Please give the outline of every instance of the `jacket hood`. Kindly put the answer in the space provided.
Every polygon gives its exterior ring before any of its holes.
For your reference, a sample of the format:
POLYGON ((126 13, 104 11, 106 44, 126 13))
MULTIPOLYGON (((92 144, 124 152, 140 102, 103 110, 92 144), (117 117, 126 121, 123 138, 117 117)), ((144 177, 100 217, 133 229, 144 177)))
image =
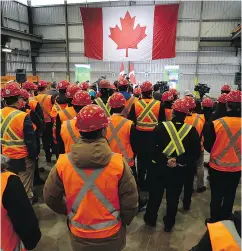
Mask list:
POLYGON ((131 94, 127 92, 123 91, 120 91, 120 93, 124 96, 126 100, 129 100, 131 98, 131 94))
POLYGON ((72 145, 71 151, 72 155, 71 155, 73 163, 79 168, 94 168, 92 169, 105 167, 110 161, 112 156, 112 152, 106 139, 105 138, 95 139, 96 140, 85 139, 81 138, 79 142, 76 144, 72 145))

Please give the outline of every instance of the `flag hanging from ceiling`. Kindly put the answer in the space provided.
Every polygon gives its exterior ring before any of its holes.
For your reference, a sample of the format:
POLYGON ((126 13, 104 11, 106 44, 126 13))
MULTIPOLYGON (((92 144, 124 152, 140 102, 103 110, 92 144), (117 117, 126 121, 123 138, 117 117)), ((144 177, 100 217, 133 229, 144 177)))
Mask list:
POLYGON ((84 27, 84 53, 86 57, 107 61, 141 61, 175 57, 176 33, 179 4, 172 4, 170 5, 148 6, 106 7, 102 8, 80 8, 84 27))
POLYGON ((136 84, 136 80, 134 72, 134 66, 131 62, 130 64, 130 70, 129 75, 130 81, 132 84, 136 84))

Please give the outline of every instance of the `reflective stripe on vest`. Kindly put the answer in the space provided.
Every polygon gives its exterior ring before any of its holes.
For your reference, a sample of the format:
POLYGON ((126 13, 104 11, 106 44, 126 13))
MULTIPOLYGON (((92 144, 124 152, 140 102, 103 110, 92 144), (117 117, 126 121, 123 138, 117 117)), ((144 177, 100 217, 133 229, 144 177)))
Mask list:
POLYGON ((135 97, 131 97, 128 101, 128 102, 127 106, 123 109, 122 114, 124 117, 127 117, 133 103, 135 102, 136 98, 135 97))
POLYGON ((128 120, 127 119, 123 119, 117 127, 115 128, 112 122, 110 121, 109 125, 111 130, 111 134, 109 138, 108 137, 108 141, 110 144, 112 140, 115 140, 122 153, 122 154, 126 160, 128 164, 129 163, 134 160, 132 159, 134 158, 130 158, 129 159, 128 154, 124 146, 118 136, 118 134, 120 130, 128 120))
POLYGON ((55 107, 57 112, 61 111, 62 109, 57 102, 56 104, 55 102, 55 107))
POLYGON ((110 112, 111 108, 108 104, 108 101, 106 105, 104 103, 101 98, 97 98, 96 100, 95 98, 95 101, 98 105, 99 106, 103 109, 108 117, 110 117, 110 112))
POLYGON ((44 113, 48 116, 50 116, 47 114, 49 113, 45 111, 44 103, 46 99, 48 96, 48 94, 46 94, 43 98, 40 103, 40 107, 41 106, 44 113))
POLYGON ((167 122, 163 122, 163 124, 165 127, 171 139, 171 140, 167 147, 163 150, 165 151, 162 152, 168 156, 170 156, 175 150, 178 156, 184 153, 185 151, 182 141, 192 128, 192 126, 184 123, 183 125, 177 133, 177 131, 173 123, 169 121, 167 122))
POLYGON ((62 110, 66 117, 70 120, 72 119, 72 117, 66 109, 64 109, 62 110))
POLYGON ((143 122, 144 119, 147 115, 152 121, 157 123, 158 121, 154 114, 153 115, 152 109, 156 104, 157 103, 159 102, 155 100, 152 100, 148 105, 145 101, 141 100, 140 99, 139 104, 141 104, 144 109, 142 113, 141 113, 137 119, 137 125, 139 121, 140 122, 146 123, 148 122, 143 122))
POLYGON ((72 129, 70 121, 72 120, 69 120, 65 123, 67 123, 67 129, 69 133, 69 134, 71 137, 74 143, 77 143, 79 141, 77 140, 81 138, 80 137, 78 138, 77 139, 72 129))
POLYGON ((209 234, 211 242, 212 250, 215 251, 222 251, 220 250, 227 251, 240 251, 241 249, 241 239, 236 229, 234 222, 233 222, 229 220, 225 220, 219 222, 207 224, 209 232, 209 234))
POLYGON ((97 179, 104 169, 105 168, 96 169, 95 168, 91 174, 92 175, 87 175, 84 170, 76 167, 73 162, 71 158, 71 153, 68 153, 67 155, 70 162, 73 167, 82 180, 85 182, 82 188, 75 199, 73 205, 72 204, 72 209, 68 217, 72 225, 78 228, 85 230, 99 230, 116 225, 120 220, 120 215, 119 211, 115 209, 111 203, 108 200, 102 193, 98 187, 95 184, 96 179, 97 179), (100 223, 88 225, 82 224, 73 220, 74 217, 82 201, 89 190, 93 191, 92 192, 105 207, 109 212, 111 214, 115 217, 115 219, 100 223))
POLYGON ((25 146, 24 140, 18 137, 12 130, 10 126, 13 119, 17 117, 18 115, 22 114, 22 112, 18 110, 14 110, 6 117, 3 119, 1 116, 2 121, 1 122, 1 143, 7 146, 25 146), (10 139, 3 139, 5 133, 7 133, 10 139))
POLYGON ((194 122, 193 127, 195 127, 196 128, 198 124, 200 117, 200 115, 198 113, 194 122))
POLYGON ((223 125, 223 126, 230 140, 229 144, 223 150, 216 158, 216 159, 211 158, 211 162, 219 166, 226 167, 231 167, 242 164, 241 163, 241 152, 238 148, 236 144, 237 139, 241 136, 241 128, 233 137, 233 135, 229 127, 225 121, 221 118, 217 120, 223 125), (239 161, 237 163, 233 163, 223 162, 221 160, 228 152, 231 147, 233 147, 237 157, 238 157, 239 161))

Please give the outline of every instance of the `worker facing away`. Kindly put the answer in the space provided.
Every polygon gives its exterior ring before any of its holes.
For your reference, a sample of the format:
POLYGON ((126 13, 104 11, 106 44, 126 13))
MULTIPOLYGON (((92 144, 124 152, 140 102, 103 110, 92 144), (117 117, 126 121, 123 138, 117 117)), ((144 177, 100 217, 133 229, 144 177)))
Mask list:
POLYGON ((47 205, 53 210, 58 213, 67 215, 70 232, 72 247, 74 251, 106 251, 121 250, 125 247, 126 231, 126 226, 130 224, 137 212, 138 206, 138 196, 137 187, 134 178, 126 161, 120 154, 113 153, 110 148, 107 141, 103 136, 103 129, 107 127, 108 123, 108 119, 103 109, 96 105, 87 105, 78 113, 76 121, 76 126, 80 132, 81 137, 81 141, 71 147, 71 153, 60 155, 56 165, 51 171, 44 187, 44 198, 47 205))
POLYGON ((241 103, 242 95, 240 90, 233 90, 227 96, 227 112, 226 116, 209 123, 205 126, 204 133, 205 140, 204 143, 205 148, 210 154, 209 170, 210 178, 211 195, 210 212, 210 219, 207 219, 207 222, 214 222, 222 220, 226 220, 231 216, 236 192, 241 176, 241 103))
POLYGON ((165 112, 166 121, 171 121, 172 119, 172 106, 174 98, 173 94, 171 93, 173 92, 167 91, 162 94, 162 100, 163 104, 162 105, 165 111, 165 112))
MULTIPOLYGON (((62 153, 67 153, 71 152, 71 147, 72 145, 77 143, 80 137, 80 135, 79 131, 76 127, 76 117, 73 118, 73 119, 65 121, 62 123, 59 143, 59 147, 60 149, 64 148, 62 153)), ((78 91, 74 96, 72 102, 73 107, 77 113, 84 107, 87 105, 93 104, 90 96, 88 92, 86 91, 78 91)))
MULTIPOLYGON (((144 218, 145 223, 151 226, 156 226, 157 215, 163 196, 164 190, 166 190, 166 197, 167 205, 166 214, 164 218, 164 231, 170 232, 174 226, 179 202, 179 199, 185 179, 194 173, 194 162, 197 161, 200 155, 200 141, 199 136, 195 128, 183 122, 188 112, 188 105, 186 100, 177 99, 172 107, 173 111, 173 116, 172 121, 163 122, 158 124, 155 129, 152 140, 152 153, 153 151, 152 159, 153 165, 152 172, 150 172, 150 183, 151 185, 149 193, 149 200, 144 218)), ((184 208, 190 208, 189 201, 183 201, 184 208)))
POLYGON ((137 147, 137 158, 138 178, 139 186, 141 190, 147 190, 149 185, 148 184, 148 174, 151 167, 152 162, 152 155, 151 148, 149 147, 152 143, 152 139, 153 131, 156 125, 160 122, 165 120, 165 113, 163 108, 161 102, 154 99, 152 95, 152 83, 146 80, 141 86, 142 95, 142 99, 139 100, 132 105, 128 118, 128 119, 132 120, 136 127, 137 147))
POLYGON ((55 98, 47 93, 48 82, 41 80, 38 83, 38 94, 35 98, 39 103, 43 111, 44 115, 44 119, 45 123, 42 138, 43 148, 45 152, 46 161, 51 164, 52 152, 52 147, 53 141, 52 130, 53 124, 52 119, 50 115, 52 108, 55 102, 55 98))
POLYGON ((129 83, 126 79, 122 79, 117 82, 118 89, 120 93, 124 96, 125 100, 125 106, 123 110, 122 111, 123 116, 126 118, 127 118, 129 113, 132 106, 132 105, 139 99, 131 95, 128 91, 129 87, 129 83))
POLYGON ((17 83, 10 83, 5 86, 2 92, 2 96, 4 97, 6 104, 4 108, 0 110, 1 116, 1 134, 2 154, 9 158, 9 170, 19 175, 20 178, 23 184, 29 199, 34 203, 36 199, 33 194, 33 181, 34 177, 35 163, 37 156, 36 138, 32 122, 29 116, 26 112, 20 111, 23 105, 23 100, 20 96, 21 91, 17 83))
POLYGON ((100 97, 97 97, 94 101, 94 103, 101 107, 105 112, 108 117, 110 116, 110 111, 111 109, 108 104, 109 97, 113 94, 112 93, 111 88, 112 90, 111 84, 108 80, 104 79, 105 80, 101 80, 99 84, 100 97))
POLYGON ((41 237, 41 233, 39 227, 38 221, 35 214, 21 181, 17 175, 7 170, 8 169, 7 160, 5 156, 1 155, 1 240, 0 249, 6 251, 25 251, 34 249, 39 241, 41 237))

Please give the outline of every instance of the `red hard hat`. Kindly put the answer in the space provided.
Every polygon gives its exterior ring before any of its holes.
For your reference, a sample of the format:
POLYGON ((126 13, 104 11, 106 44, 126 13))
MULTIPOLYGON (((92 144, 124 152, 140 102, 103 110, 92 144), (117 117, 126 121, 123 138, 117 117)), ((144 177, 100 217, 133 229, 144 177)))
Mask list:
POLYGON ((141 88, 139 87, 133 89, 133 94, 136 95, 141 95, 142 91, 141 93, 141 88))
POLYGON ((58 81, 57 88, 58 89, 67 89, 67 88, 70 84, 67 80, 63 80, 59 82, 58 81))
POLYGON ((141 86, 141 90, 142 94, 144 92, 152 91, 152 83, 148 81, 145 81, 141 86))
POLYGON ((27 90, 23 89, 20 90, 20 95, 18 95, 24 99, 28 99, 30 96, 30 95, 27 90))
POLYGON ((162 100, 163 102, 167 101, 171 101, 174 100, 173 94, 169 91, 167 91, 163 93, 162 96, 162 100))
POLYGON ((128 81, 126 79, 122 79, 118 81, 117 85, 120 86, 125 86, 129 85, 128 81))
POLYGON ((40 80, 38 83, 38 87, 45 88, 49 85, 48 84, 47 81, 44 80, 40 80))
POLYGON ((184 99, 177 99, 172 106, 172 109, 176 111, 184 113, 188 113, 189 111, 189 105, 190 105, 188 101, 184 99))
POLYGON ((111 108, 119 108, 123 106, 124 106, 126 101, 124 97, 121 93, 117 92, 115 93, 111 96, 109 100, 109 104, 111 108))
POLYGON ((79 91, 75 93, 73 98, 72 100, 72 104, 78 106, 84 106, 92 104, 92 101, 90 96, 88 92, 82 90, 80 91, 79 91))
POLYGON ((37 90, 37 85, 31 82, 26 81, 26 83, 25 81, 22 85, 22 88, 28 90, 37 90))
POLYGON ((209 107, 209 108, 213 107, 213 100, 211 98, 207 97, 204 99, 203 100, 201 104, 203 107, 209 107))
POLYGON ((242 92, 239 90, 233 90, 228 94, 227 95, 227 102, 230 102, 241 103, 242 97, 242 92))
POLYGON ((173 96, 178 96, 179 93, 178 92, 175 88, 172 88, 168 90, 172 93, 173 96))
POLYGON ((227 103, 227 95, 229 94, 226 93, 224 93, 219 96, 221 97, 218 97, 218 102, 221 103, 227 103))
POLYGON ((101 97, 101 95, 100 91, 97 91, 96 95, 97 99, 99 97, 101 97))
POLYGON ((99 84, 99 88, 108 89, 112 88, 111 87, 111 85, 109 81, 104 79, 105 80, 101 80, 99 84))
POLYGON ((193 109, 196 108, 196 103, 194 98, 190 96, 185 96, 185 98, 184 98, 189 104, 189 109, 193 109))
POLYGON ((2 97, 4 98, 18 96, 20 95, 20 90, 21 90, 18 84, 19 83, 14 82, 12 83, 10 83, 5 86, 2 92, 2 97))
POLYGON ((221 91, 226 91, 230 92, 231 91, 231 87, 227 84, 226 84, 222 86, 221 91))
POLYGON ((82 82, 80 86, 82 90, 87 91, 89 88, 89 84, 87 82, 83 82, 83 84, 82 82))
POLYGON ((67 87, 65 96, 68 98, 72 99, 77 91, 80 91, 81 89, 80 87, 74 84, 71 84, 67 87))
POLYGON ((116 91, 117 90, 115 85, 113 84, 110 85, 111 89, 116 91))
POLYGON ((103 128, 107 126, 109 121, 103 109, 97 105, 91 104, 92 105, 88 105, 81 109, 77 116, 76 123, 76 127, 79 131, 84 132, 90 132, 95 131, 99 129, 103 128))

